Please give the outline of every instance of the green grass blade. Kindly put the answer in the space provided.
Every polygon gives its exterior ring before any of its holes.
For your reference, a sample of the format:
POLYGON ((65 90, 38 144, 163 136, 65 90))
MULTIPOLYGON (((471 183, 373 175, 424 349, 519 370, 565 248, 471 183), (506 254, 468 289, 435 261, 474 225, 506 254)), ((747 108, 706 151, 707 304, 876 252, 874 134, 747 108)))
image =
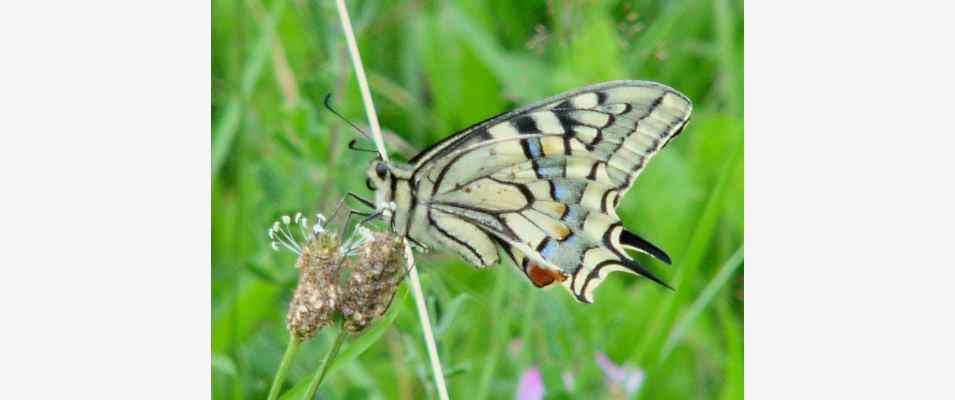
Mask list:
POLYGON ((738 316, 730 308, 727 302, 721 302, 718 308, 719 316, 720 321, 724 328, 725 346, 727 350, 724 365, 724 383, 720 398, 726 400, 740 400, 744 398, 743 393, 743 385, 744 381, 743 372, 743 330, 738 316))
POLYGON ((720 270, 712 279, 685 313, 681 319, 675 323, 661 351, 660 360, 665 360, 679 340, 681 340, 690 326, 702 312, 709 305, 719 292, 729 281, 738 268, 742 265, 743 257, 743 248, 739 247, 734 253, 723 265, 720 270))
POLYGON ((639 354, 640 364, 651 368, 657 364, 660 349, 676 317, 691 294, 690 283, 697 280, 696 276, 702 264, 705 260, 705 254, 711 244, 723 206, 724 197, 734 172, 742 163, 742 146, 734 146, 733 152, 723 167, 718 181, 711 191, 692 236, 690 244, 682 260, 678 265, 679 273, 674 286, 676 290, 656 320, 655 327, 639 348, 639 354))
POLYGON ((230 98, 219 121, 214 124, 212 152, 212 173, 214 177, 228 156, 238 130, 243 110, 243 105, 250 95, 262 72, 264 66, 271 53, 271 46, 276 20, 284 9, 286 0, 276 0, 261 27, 250 57, 246 62, 242 70, 239 91, 230 98))
POLYGON ((632 69, 642 74, 642 68, 646 60, 650 58, 656 46, 670 36, 671 32, 679 28, 680 19, 693 4, 689 1, 685 0, 679 0, 675 1, 669 1, 664 5, 665 9, 653 22, 647 30, 641 34, 634 46, 634 50, 633 54, 635 57, 632 61, 633 66, 632 69))
POLYGON ((714 5, 714 11, 717 43, 719 50, 719 65, 721 72, 720 80, 721 88, 726 99, 729 111, 736 115, 741 115, 743 106, 742 93, 743 89, 742 78, 743 70, 740 64, 742 59, 740 50, 737 46, 740 42, 739 38, 733 33, 733 14, 729 0, 715 0, 714 5))

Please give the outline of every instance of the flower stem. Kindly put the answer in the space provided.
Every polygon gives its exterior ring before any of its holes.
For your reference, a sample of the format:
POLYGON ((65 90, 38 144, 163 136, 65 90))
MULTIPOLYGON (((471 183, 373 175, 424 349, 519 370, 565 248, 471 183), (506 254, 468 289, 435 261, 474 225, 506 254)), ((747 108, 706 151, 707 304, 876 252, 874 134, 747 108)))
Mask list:
POLYGON ((432 368, 433 375, 440 400, 448 400, 448 394, 443 371, 437 350, 433 333, 431 327, 426 304, 413 256, 410 246, 406 242, 405 249, 405 253, 410 271, 410 279, 422 329, 432 368))
POLYGON ((297 351, 298 347, 301 342, 296 336, 290 334, 290 338, 284 354, 274 378, 268 396, 268 400, 273 400, 277 399, 285 378, 286 373, 291 365, 294 355, 297 351))
POLYGON ((330 367, 332 362, 337 355, 347 334, 342 325, 339 325, 339 332, 335 339, 333 346, 326 355, 320 366, 316 371, 309 383, 304 399, 314 399, 318 388, 323 381, 330 367))

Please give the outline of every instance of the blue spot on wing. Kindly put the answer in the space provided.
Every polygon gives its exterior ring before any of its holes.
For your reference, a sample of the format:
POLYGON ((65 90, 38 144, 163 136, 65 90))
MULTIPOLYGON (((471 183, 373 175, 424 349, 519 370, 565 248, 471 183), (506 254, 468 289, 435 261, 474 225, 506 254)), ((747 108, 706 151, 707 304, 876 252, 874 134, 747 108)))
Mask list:
POLYGON ((576 246, 578 241, 577 235, 576 235, 572 233, 570 235, 566 237, 562 242, 561 240, 561 244, 565 246, 572 247, 576 246))
POLYGON ((527 139, 527 145, 530 153, 533 159, 537 159, 541 158, 542 154, 540 143, 538 138, 527 139))
POLYGON ((553 183, 555 189, 555 193, 556 199, 554 200, 562 201, 566 201, 570 200, 571 193, 570 189, 567 185, 557 182, 553 183))
POLYGON ((549 260, 554 251, 556 251, 557 246, 557 242, 552 240, 548 240, 544 248, 540 250, 540 253, 544 258, 549 260))
POLYGON ((568 221, 575 222, 580 220, 582 216, 578 208, 573 206, 568 206, 568 210, 566 214, 562 219, 564 221, 568 221))
POLYGON ((536 173, 543 179, 549 179, 560 178, 562 175, 562 167, 558 166, 548 165, 543 166, 538 166, 536 173))
POLYGON ((547 240, 546 244, 539 252, 543 258, 553 262, 555 254, 558 250, 559 246, 565 246, 565 250, 576 246, 578 241, 576 234, 571 234, 561 241, 553 240, 547 240))

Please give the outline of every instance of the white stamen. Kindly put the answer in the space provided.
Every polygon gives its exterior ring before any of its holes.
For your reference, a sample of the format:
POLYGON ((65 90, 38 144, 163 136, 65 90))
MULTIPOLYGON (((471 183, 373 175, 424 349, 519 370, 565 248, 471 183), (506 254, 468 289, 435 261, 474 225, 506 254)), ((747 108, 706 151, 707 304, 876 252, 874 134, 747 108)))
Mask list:
POLYGON ((362 226, 355 230, 342 246, 340 252, 342 256, 349 256, 354 255, 365 242, 372 240, 374 238, 370 230, 362 226))
POLYGON ((296 248, 291 247, 288 243, 282 242, 280 243, 283 245, 291 251, 296 254, 301 255, 301 250, 296 248))
POLYGON ((277 242, 273 241, 271 243, 271 248, 272 246, 273 250, 277 251, 279 250, 277 242))
MULTIPOLYGON (((297 253, 301 253, 301 249, 295 240, 286 226, 277 230, 284 237, 283 244, 286 244, 290 248, 294 247, 293 251, 297 253)), ((284 218, 288 218, 287 216, 284 218)))
POLYGON ((307 222, 307 218, 302 218, 298 225, 300 234, 302 235, 303 241, 308 241, 308 236, 305 226, 306 228, 307 222))
POLYGON ((290 217, 287 215, 283 215, 282 217, 282 221, 284 224, 285 225, 289 225, 290 223, 290 217))

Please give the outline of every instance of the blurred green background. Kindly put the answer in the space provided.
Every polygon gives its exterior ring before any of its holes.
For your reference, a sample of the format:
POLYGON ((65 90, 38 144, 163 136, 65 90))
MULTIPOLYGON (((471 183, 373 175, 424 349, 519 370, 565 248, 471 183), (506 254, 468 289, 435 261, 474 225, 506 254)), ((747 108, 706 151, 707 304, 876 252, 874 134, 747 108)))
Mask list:
MULTIPOLYGON (((620 206, 619 213, 626 225, 666 250, 675 261, 671 267, 643 256, 639 258, 678 290, 669 292, 630 275, 614 274, 595 292, 595 305, 577 304, 562 288, 535 289, 508 262, 482 271, 444 254, 417 257, 452 398, 514 398, 521 375, 534 368, 540 371, 548 398, 742 398, 743 220, 742 1, 453 1, 351 1, 348 5, 383 128, 393 133, 390 151, 404 158, 455 131, 490 116, 578 86, 614 79, 654 80, 676 88, 695 102, 694 114, 684 133, 651 162, 620 206), (601 355, 644 374, 635 392, 609 380, 596 361, 601 355)), ((336 109, 361 125, 365 117, 333 1, 213 1, 212 41, 212 310, 212 395, 218 399, 264 399, 287 340, 283 317, 296 277, 293 253, 272 251, 265 230, 281 214, 328 212, 347 190, 367 195, 363 172, 371 156, 344 148, 356 135, 322 107, 322 96, 333 91, 336 109)), ((401 295, 392 306, 393 324, 386 324, 364 353, 346 360, 332 372, 319 391, 320 398, 432 398, 435 394, 412 298, 401 295)), ((287 388, 305 379, 318 364, 334 335, 328 328, 301 349, 288 376, 287 388)))

